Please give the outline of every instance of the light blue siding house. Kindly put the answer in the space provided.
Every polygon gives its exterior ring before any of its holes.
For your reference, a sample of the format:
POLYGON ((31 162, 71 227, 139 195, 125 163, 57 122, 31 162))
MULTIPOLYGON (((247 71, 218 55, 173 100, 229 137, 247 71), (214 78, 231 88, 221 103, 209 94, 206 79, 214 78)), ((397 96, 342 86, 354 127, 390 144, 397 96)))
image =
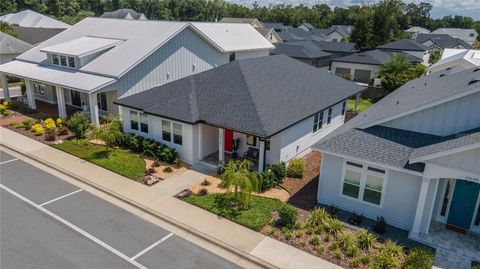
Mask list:
POLYGON ((382 215, 389 224, 410 231, 411 238, 436 247, 448 250, 455 249, 471 260, 480 260, 480 244, 478 240, 480 232, 480 105, 480 67, 456 73, 447 71, 435 73, 410 82, 395 91, 317 143, 314 148, 322 153, 322 159, 317 199, 319 204, 334 205, 344 210, 357 212, 373 219, 382 215), (467 234, 462 236, 456 232, 467 234))
POLYGON ((119 110, 113 101, 126 96, 225 64, 233 60, 265 56, 275 47, 249 24, 236 24, 127 20, 102 18, 86 18, 68 29, 22 54, 14 61, 0 66, 0 74, 3 79, 7 99, 9 99, 6 75, 25 79, 27 88, 26 95, 30 108, 36 109, 36 101, 58 105, 59 116, 67 117, 67 107, 81 109, 89 113, 93 122, 99 123, 99 114, 106 113, 118 114, 119 110))

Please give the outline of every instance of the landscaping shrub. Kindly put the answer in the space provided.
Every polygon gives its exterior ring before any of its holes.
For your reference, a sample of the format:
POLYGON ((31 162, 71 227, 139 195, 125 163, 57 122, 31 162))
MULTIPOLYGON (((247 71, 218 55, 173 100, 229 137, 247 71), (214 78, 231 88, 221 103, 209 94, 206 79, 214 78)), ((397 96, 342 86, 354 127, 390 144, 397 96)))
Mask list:
POLYGON ((370 256, 366 255, 361 257, 360 258, 360 262, 365 265, 370 263, 371 261, 371 260, 370 256))
POLYGON ((300 238, 304 237, 304 232, 300 230, 301 231, 297 231, 295 235, 297 237, 295 238, 300 238))
POLYGON ((356 247, 357 245, 357 238, 356 238, 354 233, 348 230, 344 230, 344 231, 338 233, 338 235, 337 240, 341 248, 345 251, 350 248, 352 247, 356 247))
POLYGON ((155 169, 153 168, 148 168, 146 172, 148 174, 146 175, 151 175, 155 173, 155 169))
POLYGON ((317 246, 317 251, 321 254, 325 252, 325 247, 321 246, 319 246, 318 248, 317 246))
POLYGON ((288 177, 297 178, 302 178, 304 174, 305 170, 305 160, 301 159, 291 159, 289 163, 286 170, 286 173, 288 177))
POLYGON ((381 245, 381 249, 380 251, 385 253, 398 259, 402 257, 403 257, 404 254, 403 247, 395 242, 391 240, 387 240, 382 244, 381 245))
POLYGON ((357 256, 359 252, 359 248, 356 246, 349 246, 346 250, 346 252, 347 256, 351 257, 355 257, 357 256))
POLYGON ((427 249, 423 248, 416 247, 411 249, 405 259, 405 263, 404 268, 407 269, 428 269, 432 268, 434 256, 433 252, 427 249))
POLYGON ((154 157, 158 150, 158 146, 157 142, 151 139, 145 138, 142 143, 142 148, 145 155, 152 157, 154 157))
POLYGON ((204 179, 204 181, 200 184, 203 186, 207 186, 211 185, 211 182, 206 179, 204 179))
POLYGON ((326 220, 330 218, 330 215, 322 208, 315 208, 315 209, 311 211, 307 224, 311 226, 316 227, 320 226, 324 224, 326 220))
POLYGON ((276 176, 275 175, 272 171, 265 171, 261 173, 258 176, 261 183, 261 192, 264 192, 268 190, 277 186, 278 185, 278 181, 276 176))
POLYGON ((326 231, 330 233, 331 234, 337 234, 343 229, 343 225, 342 224, 339 220, 331 218, 329 219, 327 219, 324 224, 326 231))
POLYGON ((364 229, 357 231, 356 234, 358 244, 361 248, 365 250, 369 250, 373 245, 376 239, 376 236, 373 234, 364 229))
POLYGON ((68 128, 64 126, 61 126, 57 128, 57 135, 64 136, 62 135, 67 135, 68 133, 68 128))
POLYGON ((5 105, 1 104, 0 105, 0 114, 1 114, 5 115, 8 111, 7 112, 7 107, 5 105))
POLYGON ((342 258, 342 254, 341 252, 337 250, 338 251, 334 251, 332 254, 333 257, 337 259, 341 259, 342 258))
POLYGON ((182 163, 181 160, 179 153, 176 152, 176 156, 174 162, 175 163, 177 168, 180 168, 182 163))
POLYGON ((57 118, 55 123, 56 123, 57 126, 60 127, 64 126, 65 122, 65 120, 61 118, 57 118))
POLYGON ((26 130, 30 130, 31 126, 33 122, 34 121, 30 118, 25 118, 22 122, 23 128, 26 130))
POLYGON ((297 221, 298 216, 298 212, 296 208, 290 205, 286 204, 284 206, 279 209, 279 214, 278 225, 282 227, 288 227, 290 228, 294 227, 294 226, 297 221))
POLYGON ((396 257, 392 256, 385 252, 382 251, 378 253, 373 257, 373 262, 370 268, 373 269, 390 269, 399 268, 399 261, 396 257))
POLYGON ((56 139, 56 135, 55 128, 45 128, 44 137, 46 141, 54 141, 56 139))
POLYGON ((272 164, 270 169, 273 174, 274 174, 276 178, 278 183, 277 184, 281 183, 284 178, 285 178, 286 174, 286 166, 285 162, 279 162, 281 163, 272 164))
POLYGON ((43 127, 41 126, 43 125, 36 123, 38 124, 34 124, 31 129, 35 134, 35 135, 39 136, 44 134, 44 132, 45 132, 43 127))
POLYGON ((168 173, 172 173, 173 171, 174 170, 170 167, 165 167, 163 170, 163 172, 168 173))
POLYGON ((44 127, 46 130, 50 130, 50 131, 55 129, 56 127, 55 121, 51 118, 47 118, 44 122, 44 127))
POLYGON ((81 139, 85 137, 86 132, 91 128, 91 124, 88 118, 88 115, 84 113, 78 112, 74 114, 73 114, 69 120, 67 122, 67 126, 77 139, 81 139))
POLYGON ((286 241, 287 240, 291 240, 293 236, 293 234, 290 230, 286 230, 284 233, 286 241))
POLYGON ((177 156, 177 152, 172 148, 165 145, 163 145, 157 154, 156 157, 157 158, 160 160, 170 164, 174 163, 175 160, 177 156))
POLYGON ((152 164, 153 167, 158 167, 162 164, 157 160, 155 160, 152 164))
POLYGON ((203 188, 199 190, 197 194, 201 196, 209 195, 208 194, 208 190, 205 188, 203 188))
POLYGON ((312 245, 319 245, 320 241, 320 238, 318 236, 314 236, 310 238, 309 243, 312 245))
POLYGON ((359 267, 360 263, 360 259, 358 258, 352 258, 354 259, 350 260, 350 265, 355 268, 358 267, 359 267))

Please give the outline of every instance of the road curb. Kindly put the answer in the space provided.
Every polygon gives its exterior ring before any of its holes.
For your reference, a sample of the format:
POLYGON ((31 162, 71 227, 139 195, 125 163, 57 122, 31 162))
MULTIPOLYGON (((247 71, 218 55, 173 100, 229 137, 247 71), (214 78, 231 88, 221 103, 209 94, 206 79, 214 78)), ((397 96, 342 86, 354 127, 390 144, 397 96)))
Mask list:
POLYGON ((65 175, 80 181, 96 189, 112 196, 136 208, 155 216, 172 225, 183 230, 226 250, 259 266, 264 268, 275 269, 279 267, 237 248, 215 238, 192 227, 177 221, 171 218, 166 215, 149 208, 131 199, 102 186, 86 178, 71 172, 45 160, 39 159, 35 156, 29 153, 10 145, 0 142, 1 145, 17 153, 51 168, 65 175))

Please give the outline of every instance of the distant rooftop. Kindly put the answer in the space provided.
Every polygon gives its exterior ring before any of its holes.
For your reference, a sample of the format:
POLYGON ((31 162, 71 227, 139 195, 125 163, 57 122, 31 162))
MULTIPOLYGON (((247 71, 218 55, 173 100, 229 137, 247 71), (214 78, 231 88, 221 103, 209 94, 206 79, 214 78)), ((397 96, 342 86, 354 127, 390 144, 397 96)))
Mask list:
POLYGON ((13 25, 17 25, 22 27, 41 28, 65 29, 70 27, 70 25, 52 18, 28 9, 17 13, 12 13, 4 15, 0 17, 0 21, 13 25))
POLYGON ((104 18, 122 19, 133 20, 148 20, 148 19, 143 13, 139 13, 132 9, 117 9, 117 10, 110 12, 106 12, 104 13, 99 17, 104 18))

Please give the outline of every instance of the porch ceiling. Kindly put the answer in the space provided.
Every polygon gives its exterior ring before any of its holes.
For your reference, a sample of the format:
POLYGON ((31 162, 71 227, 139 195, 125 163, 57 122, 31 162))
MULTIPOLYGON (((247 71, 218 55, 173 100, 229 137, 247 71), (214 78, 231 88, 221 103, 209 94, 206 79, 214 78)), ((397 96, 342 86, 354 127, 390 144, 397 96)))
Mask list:
POLYGON ((10 75, 54 85, 58 85, 88 93, 90 93, 113 83, 116 81, 115 79, 84 73, 74 69, 70 69, 24 62, 19 60, 0 65, 0 72, 10 75))

